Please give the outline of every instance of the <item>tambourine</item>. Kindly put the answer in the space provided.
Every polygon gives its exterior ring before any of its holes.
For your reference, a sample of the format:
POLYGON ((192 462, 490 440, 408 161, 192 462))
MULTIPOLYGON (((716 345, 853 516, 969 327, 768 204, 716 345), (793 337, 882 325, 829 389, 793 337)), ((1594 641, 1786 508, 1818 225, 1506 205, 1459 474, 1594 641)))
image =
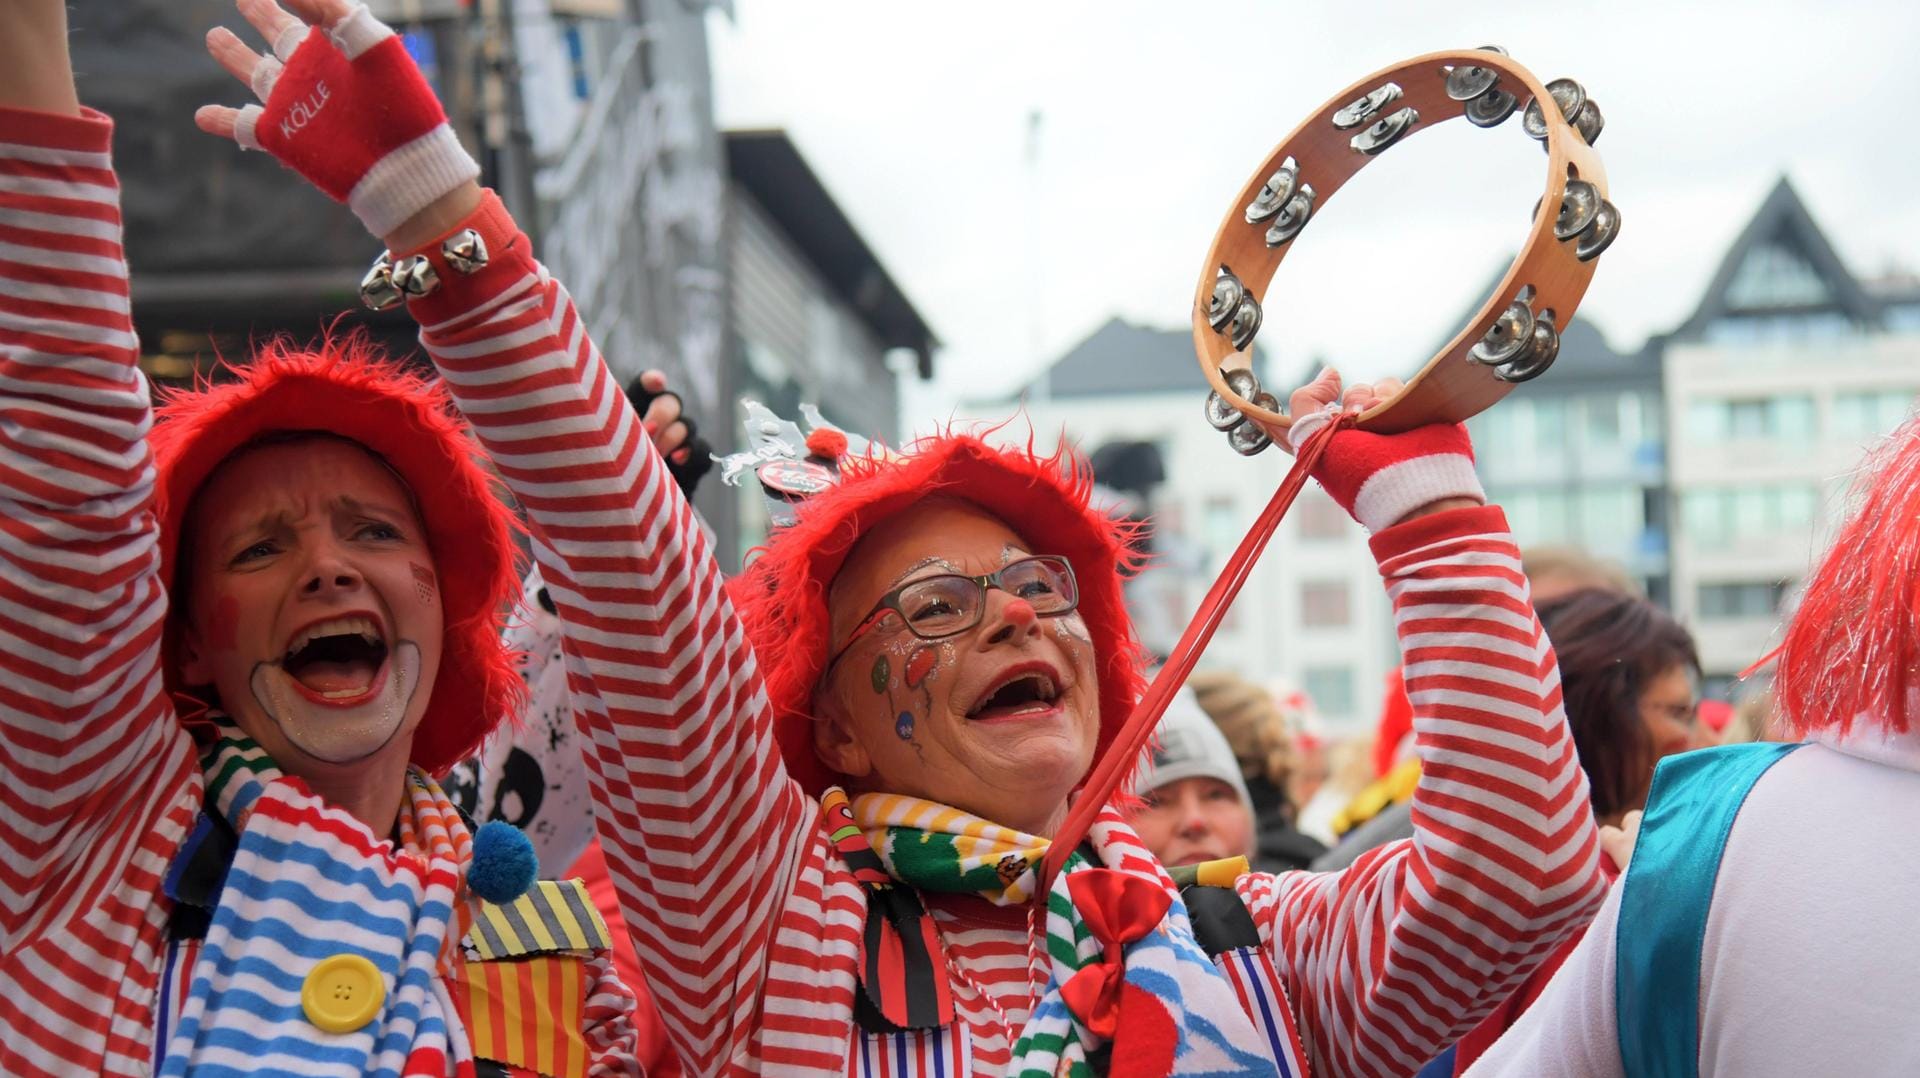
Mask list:
POLYGON ((1206 419, 1242 454, 1256 454, 1291 423, 1279 400, 1261 388, 1251 366, 1251 350, 1262 324, 1267 287, 1294 241, 1352 176, 1387 149, 1415 133, 1461 116, 1478 127, 1497 127, 1518 111, 1526 134, 1542 142, 1548 158, 1546 185, 1524 247, 1476 316, 1393 397, 1357 417, 1360 428, 1389 433, 1433 423, 1462 421, 1494 404, 1517 384, 1542 374, 1558 355, 1560 329, 1569 323, 1596 269, 1595 261, 1619 233, 1620 214, 1610 201, 1604 168, 1592 145, 1604 126, 1600 110, 1577 82, 1561 78, 1545 85, 1496 46, 1423 55, 1378 71, 1336 95, 1283 140, 1240 191, 1210 247, 1196 293, 1193 320, 1197 359, 1212 391, 1206 402, 1206 419))

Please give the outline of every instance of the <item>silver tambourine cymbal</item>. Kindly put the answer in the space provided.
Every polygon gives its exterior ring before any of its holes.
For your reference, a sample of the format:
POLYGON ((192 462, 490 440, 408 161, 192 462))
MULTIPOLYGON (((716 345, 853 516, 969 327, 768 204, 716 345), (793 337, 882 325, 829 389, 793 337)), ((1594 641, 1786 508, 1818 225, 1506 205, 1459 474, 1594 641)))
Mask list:
POLYGON ((1459 116, 1478 127, 1494 128, 1520 110, 1524 132, 1543 143, 1548 159, 1544 188, 1522 251, 1480 309, 1396 396, 1359 416, 1361 428, 1386 432, 1466 419, 1495 403, 1514 386, 1544 373, 1558 354, 1560 329, 1569 323, 1592 278, 1598 256, 1618 235, 1621 214, 1609 200, 1606 173, 1593 147, 1603 123, 1599 107, 1577 81, 1561 78, 1545 84, 1495 46, 1422 55, 1379 71, 1337 93, 1274 148, 1237 194, 1207 254, 1195 299, 1193 324, 1197 358, 1209 386, 1205 418, 1242 454, 1258 453, 1292 423, 1273 394, 1263 390, 1251 372, 1251 350, 1264 325, 1270 333, 1268 286, 1296 238, 1356 172, 1406 138, 1459 116))

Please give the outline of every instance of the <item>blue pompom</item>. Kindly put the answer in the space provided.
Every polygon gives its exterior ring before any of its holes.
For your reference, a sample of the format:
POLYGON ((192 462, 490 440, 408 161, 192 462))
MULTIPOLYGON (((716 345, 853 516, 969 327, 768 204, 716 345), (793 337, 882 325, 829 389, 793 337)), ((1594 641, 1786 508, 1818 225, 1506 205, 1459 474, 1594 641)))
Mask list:
POLYGON ((483 824, 473 836, 472 857, 467 876, 468 890, 483 900, 497 904, 511 903, 531 888, 537 879, 538 861, 532 842, 518 828, 496 819, 483 824))

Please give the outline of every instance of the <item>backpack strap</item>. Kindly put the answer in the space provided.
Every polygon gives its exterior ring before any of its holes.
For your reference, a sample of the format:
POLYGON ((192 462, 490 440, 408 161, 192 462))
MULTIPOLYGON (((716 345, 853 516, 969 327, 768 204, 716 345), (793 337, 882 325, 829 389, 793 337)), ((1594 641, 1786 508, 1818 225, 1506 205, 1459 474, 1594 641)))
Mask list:
POLYGON ((1624 1073, 1695 1078, 1698 1073, 1700 964, 1708 915, 1721 859, 1736 816, 1753 786, 1767 770, 1801 745, 1754 742, 1668 756, 1657 765, 1641 827, 1623 885, 1616 939, 1616 1018, 1624 1073))

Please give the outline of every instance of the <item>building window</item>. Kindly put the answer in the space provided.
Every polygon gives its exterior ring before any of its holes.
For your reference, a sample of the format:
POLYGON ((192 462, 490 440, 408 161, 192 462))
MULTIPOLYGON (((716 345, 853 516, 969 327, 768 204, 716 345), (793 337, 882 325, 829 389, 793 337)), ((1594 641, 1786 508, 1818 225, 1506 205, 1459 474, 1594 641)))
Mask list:
POLYGON ((1763 485, 1746 487, 1698 489, 1686 492, 1682 500, 1682 524, 1688 540, 1697 550, 1718 550, 1736 545, 1740 540, 1811 534, 1819 504, 1816 488, 1806 485, 1763 485))
POLYGON ((1689 405, 1686 426, 1689 440, 1696 443, 1710 444, 1728 441, 1759 440, 1805 441, 1814 438, 1816 425, 1812 398, 1802 395, 1731 400, 1696 400, 1689 405))
POLYGON ((1745 620, 1771 618, 1777 614, 1791 585, 1790 581, 1747 581, 1701 585, 1698 590, 1698 617, 1704 621, 1745 620))
POLYGON ((1570 521, 1572 500, 1565 489, 1532 489, 1500 494, 1498 501, 1507 516, 1514 534, 1523 546, 1545 543, 1563 543, 1575 537, 1570 521))
POLYGON ((1301 584, 1301 624, 1306 627, 1343 627, 1351 624, 1350 591, 1346 581, 1309 581, 1301 584))
POLYGON ((1834 396, 1832 408, 1832 432, 1834 437, 1844 439, 1872 439, 1889 434, 1910 416, 1914 402, 1913 394, 1902 391, 1886 391, 1839 393, 1834 396))
POLYGON ((1350 718, 1357 717, 1353 669, 1347 666, 1308 666, 1303 671, 1304 688, 1320 713, 1329 717, 1350 718))
POLYGON ((1309 541, 1339 540, 1348 534, 1351 524, 1345 511, 1314 484, 1302 490, 1292 512, 1299 517, 1299 532, 1301 539, 1309 541))
POLYGON ((1726 298, 1731 306, 1748 309, 1816 305, 1829 299, 1828 287, 1819 274, 1800 253, 1777 243, 1758 245, 1743 259, 1727 289, 1726 298))

